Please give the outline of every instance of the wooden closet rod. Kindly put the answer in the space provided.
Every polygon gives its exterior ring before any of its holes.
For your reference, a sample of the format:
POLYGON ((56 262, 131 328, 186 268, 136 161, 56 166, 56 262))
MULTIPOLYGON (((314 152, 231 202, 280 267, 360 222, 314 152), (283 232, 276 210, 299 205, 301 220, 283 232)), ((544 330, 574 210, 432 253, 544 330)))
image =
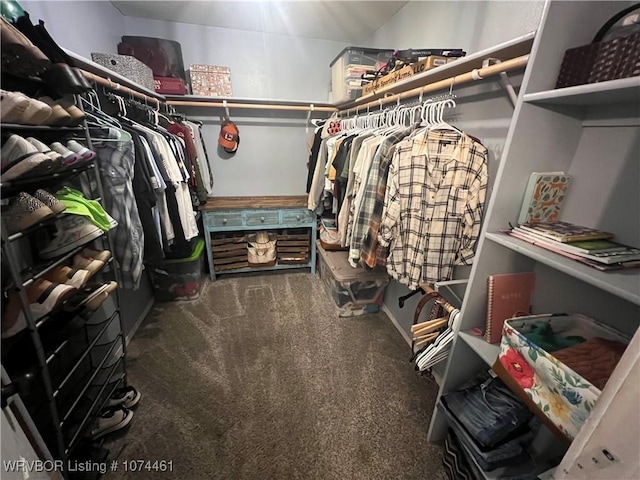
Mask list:
POLYGON ((83 75, 90 80, 114 91, 124 93, 132 96, 151 104, 155 104, 158 110, 159 110, 161 103, 159 99, 146 95, 130 88, 113 81, 83 70, 82 71, 83 75))
MULTIPOLYGON (((312 109, 310 105, 282 105, 272 104, 242 103, 236 103, 229 102, 226 104, 226 108, 243 109, 270 110, 308 111, 333 112, 337 111, 337 107, 330 107, 316 106, 312 109)), ((199 107, 224 108, 225 106, 221 101, 205 101, 199 102, 193 101, 171 100, 166 104, 178 107, 179 106, 199 107)))
POLYGON ((382 105, 417 96, 421 93, 426 93, 445 89, 478 80, 497 75, 501 73, 519 69, 526 66, 530 55, 524 55, 500 63, 461 74, 426 85, 422 87, 418 87, 410 90, 371 101, 351 108, 340 110, 340 114, 360 112, 368 108, 379 107, 382 101, 382 105))

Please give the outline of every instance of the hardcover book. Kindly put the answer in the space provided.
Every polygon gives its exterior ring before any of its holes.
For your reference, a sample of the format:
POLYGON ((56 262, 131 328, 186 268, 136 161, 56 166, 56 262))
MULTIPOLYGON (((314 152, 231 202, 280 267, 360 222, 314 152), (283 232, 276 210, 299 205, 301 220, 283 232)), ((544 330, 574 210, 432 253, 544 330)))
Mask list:
POLYGON ((533 172, 530 176, 525 193, 518 220, 519 224, 527 223, 548 222, 554 222, 559 220, 560 210, 565 199, 570 177, 562 172, 533 172))
POLYGON ((550 239, 555 241, 564 243, 578 241, 591 240, 608 239, 614 236, 612 233, 606 232, 591 228, 558 221, 558 222, 527 223, 519 225, 521 229, 550 239))
POLYGON ((531 272, 492 275, 488 277, 487 320, 484 337, 486 341, 493 344, 499 343, 502 337, 502 329, 504 320, 517 316, 530 314, 535 281, 535 274, 531 272))

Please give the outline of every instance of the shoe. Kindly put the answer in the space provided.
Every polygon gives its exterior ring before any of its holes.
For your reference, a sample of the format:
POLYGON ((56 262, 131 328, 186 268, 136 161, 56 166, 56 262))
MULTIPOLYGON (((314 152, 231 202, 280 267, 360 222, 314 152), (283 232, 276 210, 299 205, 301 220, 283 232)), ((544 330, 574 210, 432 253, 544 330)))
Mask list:
MULTIPOLYGON (((70 268, 86 270, 90 273, 90 278, 98 272, 103 268, 110 257, 111 256, 110 252, 106 251, 103 253, 107 253, 106 260, 101 260, 94 257, 88 256, 84 253, 90 249, 84 249, 83 251, 75 255, 74 254, 73 262, 70 268)), ((104 258, 104 255, 101 255, 101 258, 104 258)), ((95 252, 101 254, 103 252, 95 252)))
POLYGON ((2 100, 2 122, 26 125, 44 125, 52 113, 51 107, 40 101, 29 97, 19 92, 12 92, 1 90, 2 100), (8 110, 9 112, 5 111, 5 102, 8 110))
MULTIPOLYGON (((64 285, 54 284, 45 279, 40 278, 25 288, 25 291, 34 320, 38 320, 46 315, 54 312, 58 310, 69 296, 76 291, 76 288, 69 285, 64 285)), ((2 338, 7 338, 12 336, 27 328, 27 323, 17 291, 11 290, 8 295, 7 307, 2 317, 2 338)))
POLYGON ((133 417, 133 412, 122 406, 116 407, 107 407, 102 410, 94 422, 91 427, 91 437, 95 440, 105 435, 121 429, 127 426, 131 421, 133 417))
POLYGON ((50 270, 42 277, 53 283, 70 285, 78 289, 86 285, 92 275, 89 271, 80 269, 74 269, 68 266, 60 265, 50 270))
POLYGON ((111 257, 111 252, 108 250, 99 251, 88 248, 85 248, 79 253, 74 256, 73 263, 73 268, 82 268, 86 269, 87 265, 94 261, 99 261, 104 264, 108 262, 111 257))
POLYGON ((85 118, 83 111, 77 107, 73 100, 68 98, 69 97, 63 97, 57 100, 57 104, 64 108, 66 112, 70 115, 70 119, 68 122, 68 126, 76 126, 83 122, 85 118))
POLYGON ((36 76, 50 68, 52 63, 48 57, 37 47, 17 28, 2 17, 0 17, 0 24, 2 69, 15 75, 25 77, 36 76))
POLYGON ((31 177, 38 176, 42 176, 51 173, 54 166, 51 160, 28 141, 16 134, 11 134, 2 147, 0 153, 1 165, 0 170, 3 181, 10 181, 27 176, 31 177))
POLYGON ((8 208, 2 213, 3 220, 9 236, 24 230, 54 215, 54 211, 44 203, 38 199, 26 193, 22 192, 15 197, 11 201, 8 208))
POLYGON ((19 124, 25 116, 25 113, 29 104, 29 99, 23 95, 18 93, 4 90, 0 90, 0 122, 5 123, 19 124))
POLYGON ((40 189, 35 192, 33 196, 44 204, 53 211, 54 214, 59 214, 63 212, 67 207, 61 202, 53 195, 45 190, 40 189))
POLYGON ((96 157, 96 153, 90 150, 78 142, 74 140, 69 140, 67 143, 67 148, 78 155, 82 161, 88 161, 92 160, 96 157))
POLYGON ((40 152, 47 156, 52 162, 52 168, 51 173, 59 172, 63 167, 63 157, 58 153, 50 149, 48 145, 33 137, 28 137, 24 140, 26 140, 30 143, 40 152))
POLYGON ((81 159, 79 155, 65 147, 61 142, 55 142, 50 145, 51 150, 57 153, 62 156, 62 167, 66 168, 79 166, 81 159))
POLYGON ((133 386, 129 386, 125 387, 122 387, 115 390, 109 399, 106 404, 107 407, 113 407, 122 406, 129 409, 136 405, 141 398, 141 393, 136 390, 133 386))
POLYGON ((47 122, 48 125, 57 126, 64 126, 70 124, 72 120, 71 114, 62 106, 50 97, 44 96, 39 98, 40 101, 48 105, 52 110, 51 116, 47 122))
POLYGON ((60 220, 57 220, 57 233, 47 247, 40 251, 40 256, 44 259, 49 259, 63 255, 68 252, 101 236, 104 232, 85 217, 78 215, 72 215, 64 214, 60 220))

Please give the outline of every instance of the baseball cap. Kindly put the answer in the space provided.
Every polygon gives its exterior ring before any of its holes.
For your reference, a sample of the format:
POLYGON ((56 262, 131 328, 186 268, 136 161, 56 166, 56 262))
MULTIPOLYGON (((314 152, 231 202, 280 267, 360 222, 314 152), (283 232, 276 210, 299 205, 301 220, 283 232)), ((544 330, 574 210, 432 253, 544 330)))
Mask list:
POLYGON ((233 122, 229 120, 222 121, 218 142, 224 149, 227 153, 234 153, 237 149, 240 142, 239 131, 237 126, 233 122))

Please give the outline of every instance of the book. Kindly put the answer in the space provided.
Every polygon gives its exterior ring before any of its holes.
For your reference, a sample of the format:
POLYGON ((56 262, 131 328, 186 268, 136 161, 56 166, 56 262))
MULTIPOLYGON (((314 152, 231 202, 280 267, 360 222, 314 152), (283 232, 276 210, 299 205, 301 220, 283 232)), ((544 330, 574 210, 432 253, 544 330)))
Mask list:
POLYGON ((631 247, 607 240, 599 240, 579 242, 570 242, 566 243, 558 242, 528 231, 515 227, 513 231, 530 238, 540 243, 547 243, 552 247, 572 254, 609 264, 640 259, 640 249, 631 247), (594 246, 599 245, 605 247, 601 249, 588 249, 576 247, 576 244, 587 246, 594 246))
POLYGON ((611 233, 602 231, 588 227, 581 226, 565 222, 556 222, 525 223, 518 226, 521 229, 555 241, 564 243, 578 241, 592 240, 609 239, 615 236, 611 233))
POLYGON ((615 270, 640 268, 640 261, 630 261, 610 264, 606 264, 596 261, 568 252, 562 250, 558 248, 559 242, 543 242, 539 237, 535 237, 513 230, 506 230, 501 232, 508 235, 544 249, 573 260, 600 271, 611 271, 615 270))
POLYGON ((531 173, 525 192, 520 212, 518 219, 518 223, 554 222, 559 220, 561 208, 565 200, 570 177, 563 172, 535 172, 531 173))
POLYGON ((486 328, 484 335, 485 340, 490 343, 497 343, 501 341, 503 324, 506 319, 523 314, 530 315, 535 279, 535 274, 531 271, 521 273, 514 273, 491 275, 488 279, 487 312, 486 328))

